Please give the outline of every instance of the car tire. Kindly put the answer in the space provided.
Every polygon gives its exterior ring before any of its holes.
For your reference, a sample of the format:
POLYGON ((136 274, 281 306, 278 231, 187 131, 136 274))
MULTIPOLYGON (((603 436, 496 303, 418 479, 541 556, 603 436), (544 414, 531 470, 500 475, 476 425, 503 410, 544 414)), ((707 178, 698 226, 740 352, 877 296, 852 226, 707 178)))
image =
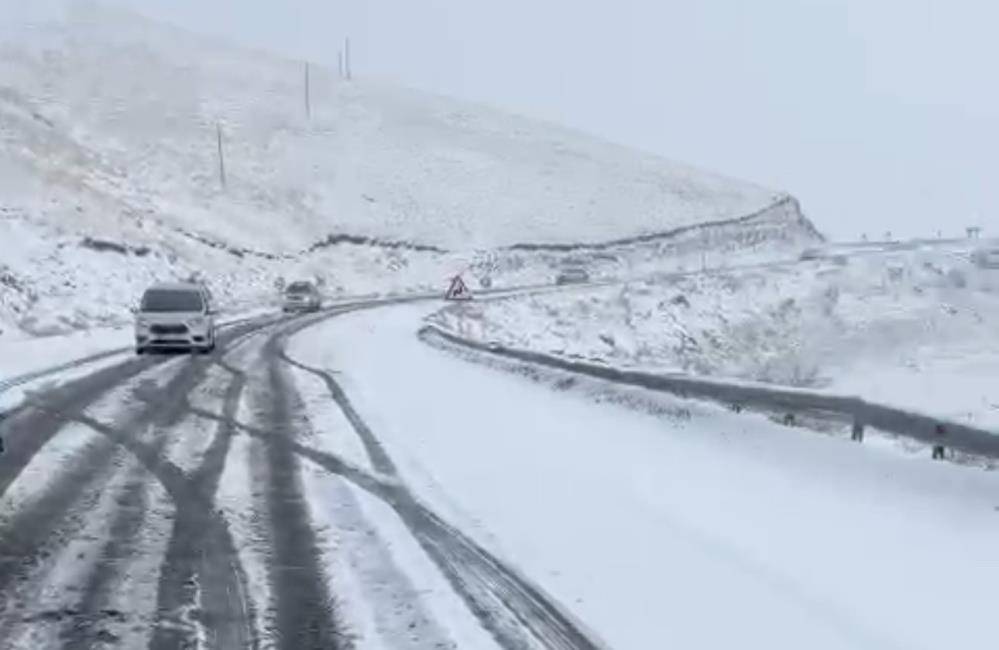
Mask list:
POLYGON ((136 346, 135 351, 136 355, 145 355, 146 353, 146 348, 136 346))

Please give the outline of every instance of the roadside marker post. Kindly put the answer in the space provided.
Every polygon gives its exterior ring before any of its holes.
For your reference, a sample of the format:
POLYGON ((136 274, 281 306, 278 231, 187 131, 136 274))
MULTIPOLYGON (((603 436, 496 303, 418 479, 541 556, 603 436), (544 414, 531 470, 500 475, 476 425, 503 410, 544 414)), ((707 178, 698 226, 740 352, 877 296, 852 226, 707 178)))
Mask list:
POLYGON ((853 422, 851 436, 851 440, 858 442, 863 442, 864 436, 864 424, 858 419, 860 418, 855 418, 853 422))
POLYGON ((945 457, 945 448, 942 443, 943 439, 946 434, 946 430, 943 424, 938 423, 935 427, 934 431, 938 441, 933 447, 932 452, 932 459, 937 460, 943 460, 945 457))

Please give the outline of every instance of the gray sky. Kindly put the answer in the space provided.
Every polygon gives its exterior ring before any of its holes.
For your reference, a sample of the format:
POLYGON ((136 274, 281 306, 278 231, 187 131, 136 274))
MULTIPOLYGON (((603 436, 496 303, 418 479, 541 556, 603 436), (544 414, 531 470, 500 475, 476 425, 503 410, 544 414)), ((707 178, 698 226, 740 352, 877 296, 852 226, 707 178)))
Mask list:
POLYGON ((498 106, 577 127, 602 137, 796 194, 820 229, 837 238, 857 238, 861 232, 909 235, 956 234, 973 221, 999 235, 999 91, 994 68, 999 52, 993 28, 999 24, 999 3, 983 0, 592 0, 203 0, 113 0, 148 15, 290 56, 334 65, 342 36, 352 36, 356 73, 498 106))

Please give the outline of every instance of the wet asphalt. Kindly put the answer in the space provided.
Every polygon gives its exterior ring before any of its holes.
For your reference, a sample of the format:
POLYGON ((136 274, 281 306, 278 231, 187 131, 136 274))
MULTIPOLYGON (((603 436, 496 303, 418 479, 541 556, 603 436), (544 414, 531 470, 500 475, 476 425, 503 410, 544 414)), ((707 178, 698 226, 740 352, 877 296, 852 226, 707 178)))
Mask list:
POLYGON ((261 318, 242 322, 220 333, 216 351, 209 355, 157 355, 130 358, 54 388, 39 390, 0 419, 6 450, 0 457, 0 613, 0 648, 131 648, 140 637, 143 646, 159 650, 200 647, 238 649, 270 646, 284 649, 351 648, 350 621, 342 620, 337 594, 329 592, 330 567, 324 566, 300 478, 302 464, 310 463, 357 486, 390 506, 478 621, 502 648, 599 648, 584 627, 539 588, 424 505, 409 490, 379 438, 360 415, 332 373, 291 358, 283 350, 288 337, 313 324, 366 305, 352 305, 309 316, 261 318), (260 516, 271 602, 255 604, 249 595, 248 578, 224 512, 217 507, 216 497, 233 438, 248 435, 255 446, 251 471, 259 503, 246 505, 260 516), (366 448, 375 472, 366 474, 332 454, 311 448, 301 429, 305 409, 290 377, 298 371, 320 378, 366 448), (97 434, 63 460, 15 506, 3 507, 7 491, 43 447, 74 426, 97 434), (142 532, 157 520, 166 520, 161 556, 152 559, 158 570, 142 588, 150 595, 121 607, 122 569, 148 565, 150 549, 142 532), (191 466, 181 467, 170 459, 169 448, 183 439, 192 417, 211 423, 210 440, 191 466), (96 504, 113 492, 113 504, 96 538, 88 537, 96 504), (243 422, 236 415, 250 387, 265 397, 262 407, 243 422), (71 580, 53 567, 74 563, 70 551, 81 546, 79 569, 71 580), (173 510, 166 513, 153 497, 164 492, 173 510), (215 407, 206 409, 198 398, 207 392, 215 397, 215 407))

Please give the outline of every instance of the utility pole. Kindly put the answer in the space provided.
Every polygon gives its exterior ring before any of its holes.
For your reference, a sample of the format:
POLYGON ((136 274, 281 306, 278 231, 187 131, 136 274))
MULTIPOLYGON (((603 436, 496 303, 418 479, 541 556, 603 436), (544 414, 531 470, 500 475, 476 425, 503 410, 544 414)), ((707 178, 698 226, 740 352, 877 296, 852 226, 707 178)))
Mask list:
POLYGON ((311 119, 310 83, 310 71, 309 64, 307 61, 304 66, 304 92, 305 110, 307 119, 311 119))
POLYGON ((342 49, 338 51, 338 68, 339 78, 343 79, 345 75, 344 66, 344 55, 342 49))
POLYGON ((707 258, 708 238, 708 234, 706 229, 702 229, 701 234, 701 269, 702 273, 706 271, 707 267, 707 258))
POLYGON ((227 184, 226 180, 223 145, 223 139, 221 127, 221 123, 217 122, 217 140, 220 182, 223 189, 225 189, 227 184))
POLYGON ((352 77, 351 65, 350 46, 350 41, 349 37, 345 39, 344 65, 345 73, 345 78, 350 81, 352 77))

